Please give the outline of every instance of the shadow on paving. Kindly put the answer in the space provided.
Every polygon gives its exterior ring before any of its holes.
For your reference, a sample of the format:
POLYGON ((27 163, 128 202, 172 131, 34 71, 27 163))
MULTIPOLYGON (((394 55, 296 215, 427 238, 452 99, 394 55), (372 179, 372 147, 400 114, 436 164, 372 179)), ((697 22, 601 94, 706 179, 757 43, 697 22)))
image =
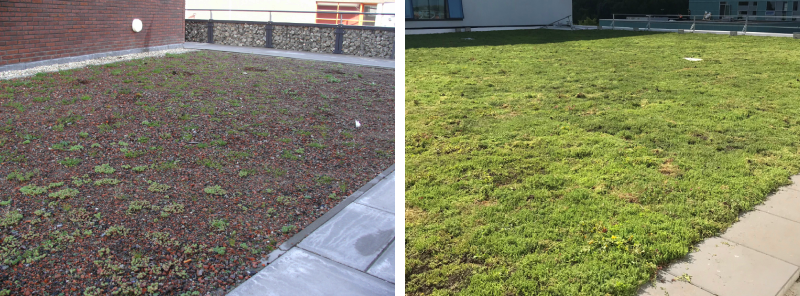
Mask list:
POLYGON ((421 48, 448 48, 482 46, 494 46, 524 44, 543 44, 576 41, 584 41, 602 39, 623 38, 627 37, 666 34, 662 32, 622 31, 603 30, 601 31, 591 30, 573 31, 536 29, 532 30, 496 31, 484 32, 450 33, 437 34, 411 35, 406 36, 406 49, 421 48), (530 35, 520 34, 525 31, 531 31, 530 35), (472 40, 468 40, 464 38, 472 38, 472 40))

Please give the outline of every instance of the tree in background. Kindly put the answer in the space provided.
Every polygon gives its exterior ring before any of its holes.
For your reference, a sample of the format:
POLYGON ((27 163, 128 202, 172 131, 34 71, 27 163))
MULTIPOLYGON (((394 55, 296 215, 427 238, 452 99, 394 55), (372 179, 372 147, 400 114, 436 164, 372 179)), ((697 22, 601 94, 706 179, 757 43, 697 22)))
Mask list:
POLYGON ((612 14, 683 14, 688 15, 688 0, 573 0, 573 18, 577 24, 596 24, 598 19, 612 18, 612 14))

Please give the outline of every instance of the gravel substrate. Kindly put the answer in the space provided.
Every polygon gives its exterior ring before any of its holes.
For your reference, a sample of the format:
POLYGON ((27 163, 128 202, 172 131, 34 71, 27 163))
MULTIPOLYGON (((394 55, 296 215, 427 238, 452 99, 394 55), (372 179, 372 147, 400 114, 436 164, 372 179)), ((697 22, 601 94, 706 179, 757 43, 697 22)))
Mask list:
POLYGON ((191 53, 87 67, 0 81, 0 295, 221 295, 257 272, 267 254, 394 163, 394 70, 253 55, 200 51, 191 53))
POLYGON ((184 49, 174 49, 137 53, 118 56, 111 56, 77 62, 57 64, 46 66, 41 66, 23 70, 7 71, 0 72, 0 80, 5 80, 9 79, 25 77, 34 75, 38 73, 47 72, 54 72, 71 69, 80 68, 90 65, 99 65, 142 58, 153 57, 162 57, 168 54, 177 54, 195 51, 192 49, 184 49))

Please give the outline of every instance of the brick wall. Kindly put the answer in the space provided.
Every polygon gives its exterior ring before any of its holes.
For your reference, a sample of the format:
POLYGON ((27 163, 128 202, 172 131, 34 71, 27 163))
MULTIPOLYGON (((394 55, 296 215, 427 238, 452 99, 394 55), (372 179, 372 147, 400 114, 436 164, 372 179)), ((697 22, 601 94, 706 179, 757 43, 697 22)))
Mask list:
POLYGON ((184 18, 185 0, 0 0, 0 66, 18 63, 29 62, 104 52, 183 43, 184 39, 184 18), (131 25, 134 18, 141 19, 144 28, 138 33, 133 32, 131 25))

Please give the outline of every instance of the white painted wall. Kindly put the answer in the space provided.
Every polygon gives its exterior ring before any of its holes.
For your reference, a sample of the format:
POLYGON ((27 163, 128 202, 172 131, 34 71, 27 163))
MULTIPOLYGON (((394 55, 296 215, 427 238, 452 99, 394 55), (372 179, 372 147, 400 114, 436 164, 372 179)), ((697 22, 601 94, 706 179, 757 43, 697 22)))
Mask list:
POLYGON ((572 14, 572 0, 462 0, 464 20, 432 21, 405 21, 406 28, 464 27, 499 26, 519 26, 548 24, 572 14))
MULTIPOLYGON (((379 15, 376 20, 376 26, 389 27, 395 27, 395 21, 399 18, 395 15, 379 15)), ((396 4, 393 2, 387 2, 385 3, 378 4, 378 13, 396 13, 396 4)))
MULTIPOLYGON (((188 9, 220 9, 243 10, 268 10, 301 11, 316 11, 318 0, 186 0, 186 17, 187 19, 194 15, 196 19, 209 19, 210 13, 207 11, 192 11, 188 9)), ((270 13, 260 12, 218 12, 213 12, 213 19, 218 20, 259 21, 270 21, 270 17, 270 13)), ((271 17, 272 22, 305 23, 315 23, 316 13, 282 13, 272 12, 271 17)), ((395 13, 395 0, 380 0, 374 1, 366 0, 362 1, 358 0, 322 0, 318 2, 347 2, 370 3, 378 3, 378 12, 395 13)), ((394 21, 397 17, 381 16, 375 22, 385 26, 394 26, 394 21)))

